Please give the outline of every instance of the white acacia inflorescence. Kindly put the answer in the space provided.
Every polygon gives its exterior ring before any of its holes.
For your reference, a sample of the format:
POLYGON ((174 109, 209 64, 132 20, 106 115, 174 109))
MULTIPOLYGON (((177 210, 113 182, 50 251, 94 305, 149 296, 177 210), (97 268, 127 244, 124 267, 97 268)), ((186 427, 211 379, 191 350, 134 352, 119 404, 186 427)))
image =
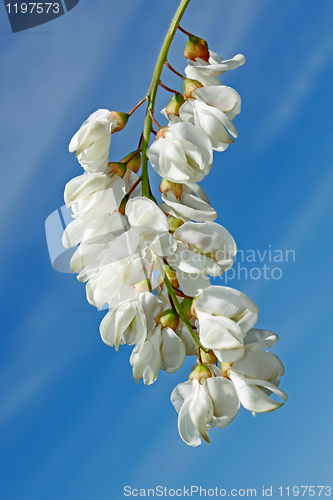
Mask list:
POLYGON ((199 445, 202 438, 209 442, 208 431, 211 427, 225 427, 237 416, 241 405, 254 414, 278 409, 288 398, 278 387, 284 368, 279 359, 268 351, 279 338, 273 332, 254 328, 258 318, 258 307, 248 296, 232 288, 211 285, 209 276, 219 276, 232 267, 237 250, 236 243, 227 229, 215 222, 218 214, 211 206, 207 195, 198 184, 212 170, 213 150, 221 152, 234 142, 238 135, 233 120, 241 109, 241 98, 236 90, 221 84, 219 76, 244 64, 246 58, 239 54, 228 60, 209 50, 206 41, 190 34, 184 53, 188 62, 183 79, 184 93, 177 92, 162 113, 170 122, 159 130, 150 146, 145 135, 153 132, 153 112, 156 93, 164 63, 172 69, 166 59, 167 51, 189 0, 183 0, 162 48, 149 93, 139 104, 147 102, 147 110, 143 133, 138 148, 118 162, 108 162, 112 134, 121 130, 137 107, 128 114, 101 109, 93 113, 72 138, 69 149, 75 152, 84 173, 68 182, 65 189, 65 203, 72 208, 73 220, 64 231, 63 244, 67 249, 79 245, 71 260, 71 269, 78 274, 78 280, 86 283, 87 301, 98 308, 108 303, 109 310, 99 326, 102 340, 117 350, 121 344, 134 345, 130 360, 135 380, 143 379, 144 384, 150 385, 157 379, 160 369, 172 374, 181 367, 186 356, 197 356, 197 362, 187 382, 181 383, 172 391, 171 400, 179 415, 179 432, 184 442, 191 446, 199 445), (159 207, 150 190, 146 159, 161 177, 161 202, 159 207), (275 394, 281 401, 273 400, 270 394, 275 394), (142 174, 138 175, 142 158, 142 174))

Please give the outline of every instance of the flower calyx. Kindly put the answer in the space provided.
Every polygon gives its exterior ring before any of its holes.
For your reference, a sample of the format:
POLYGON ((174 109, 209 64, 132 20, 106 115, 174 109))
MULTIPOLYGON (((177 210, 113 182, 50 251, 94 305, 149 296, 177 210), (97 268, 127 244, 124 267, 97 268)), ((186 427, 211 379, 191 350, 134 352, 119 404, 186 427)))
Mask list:
POLYGON ((226 378, 230 379, 229 374, 229 372, 232 367, 233 363, 223 362, 220 363, 221 369, 221 375, 226 378))
POLYGON ((169 191, 170 191, 174 194, 176 198, 180 199, 183 193, 183 187, 181 183, 178 183, 172 182, 164 178, 162 178, 162 180, 160 184, 159 189, 164 196, 169 191))
POLYGON ((126 169, 126 164, 122 162, 109 162, 108 165, 109 169, 109 174, 114 173, 118 174, 119 176, 119 177, 123 178, 125 175, 127 168, 126 169))
POLYGON ((202 382, 208 378, 212 378, 212 374, 208 367, 203 364, 198 364, 194 369, 189 376, 189 380, 192 381, 196 380, 201 384, 203 383, 202 382))
POLYGON ((165 127, 161 127, 158 131, 156 135, 156 140, 163 138, 164 140, 165 136, 166 132, 167 132, 169 127, 167 126, 165 127))
POLYGON ((111 133, 114 133, 122 130, 126 125, 128 121, 130 115, 126 113, 116 111, 112 111, 109 118, 116 120, 117 120, 117 125, 113 129, 111 133))
POLYGON ((161 325, 162 328, 166 328, 168 327, 175 331, 177 328, 179 324, 179 317, 176 310, 177 309, 171 308, 167 310, 158 315, 155 319, 157 325, 161 325))
POLYGON ((170 215, 168 216, 169 230, 172 235, 175 231, 176 231, 178 227, 182 226, 184 223, 185 222, 181 219, 170 215))
POLYGON ((210 52, 209 54, 208 46, 207 42, 203 39, 193 35, 191 35, 188 40, 183 53, 186 58, 195 61, 199 58, 209 63, 210 52))
MULTIPOLYGON (((200 354, 201 362, 204 364, 210 364, 217 365, 218 360, 213 351, 211 351, 207 352, 200 348, 200 354)), ((200 364, 200 361, 197 360, 197 363, 200 364)))
POLYGON ((166 108, 166 112, 169 118, 171 114, 177 116, 179 116, 179 110, 181 106, 185 101, 183 95, 180 93, 176 93, 172 98, 166 108))
POLYGON ((195 98, 194 93, 198 88, 202 88, 204 86, 197 80, 196 80, 188 78, 184 78, 183 83, 183 94, 185 102, 186 100, 195 98))
POLYGON ((133 151, 122 159, 121 162, 125 164, 126 164, 127 169, 128 169, 136 173, 138 172, 141 166, 141 154, 139 150, 135 156, 135 152, 137 151, 133 151))

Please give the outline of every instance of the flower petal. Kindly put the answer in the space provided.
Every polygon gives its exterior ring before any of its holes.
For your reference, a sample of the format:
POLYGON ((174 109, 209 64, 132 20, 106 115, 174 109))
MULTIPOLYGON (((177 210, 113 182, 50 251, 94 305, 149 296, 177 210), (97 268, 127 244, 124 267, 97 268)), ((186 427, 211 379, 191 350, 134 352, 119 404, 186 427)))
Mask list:
POLYGON ((279 339, 278 335, 268 330, 260 329, 255 329, 253 328, 247 332, 244 341, 245 351, 256 350, 262 350, 266 348, 266 347, 271 348, 279 339))
POLYGON ((247 410, 256 413, 261 413, 273 411, 281 407, 288 398, 287 394, 280 390, 276 386, 269 382, 262 380, 247 379, 245 376, 230 369, 229 375, 230 379, 234 382, 237 393, 241 403, 247 410), (279 403, 275 401, 270 397, 261 389, 258 386, 264 387, 274 392, 277 396, 281 398, 283 402, 279 403))
POLYGON ((177 277, 180 287, 184 294, 193 297, 200 293, 206 288, 210 286, 210 282, 208 276, 201 274, 189 273, 185 273, 176 268, 177 277))
POLYGON ((218 427, 223 428, 230 424, 233 419, 237 416, 240 408, 240 403, 233 383, 229 380, 220 376, 221 377, 208 378, 206 381, 207 387, 213 404, 214 412, 214 416, 213 420, 209 425, 209 427, 218 427))
POLYGON ((183 192, 180 200, 176 198, 174 194, 169 190, 166 194, 161 196, 163 203, 163 211, 166 211, 166 213, 170 213, 169 206, 173 210, 177 217, 185 218, 200 222, 211 221, 215 220, 217 217, 217 213, 208 203, 201 199, 193 195, 183 192))
POLYGON ((161 368, 168 373, 173 373, 177 371, 182 365, 185 359, 185 346, 182 341, 171 328, 163 328, 162 331, 161 358, 162 363, 161 368))
POLYGON ((244 334, 253 327, 257 320, 258 316, 258 309, 255 303, 247 296, 237 290, 228 287, 218 286, 210 286, 204 290, 196 300, 194 306, 199 319, 207 316, 208 315, 229 317, 238 324, 242 329, 244 334))
POLYGON ((225 228, 214 222, 208 221, 204 223, 199 223, 187 222, 181 226, 175 231, 174 235, 176 239, 188 244, 197 251, 213 259, 224 267, 230 268, 237 251, 236 243, 231 235, 225 228))
MULTIPOLYGON (((230 119, 233 119, 236 115, 240 113, 241 109, 241 98, 239 94, 236 90, 226 86, 220 85, 222 86, 216 86, 206 87, 200 88, 196 90, 196 94, 206 103, 210 106, 227 114, 230 119)), ((229 130, 227 126, 225 127, 229 130)))
POLYGON ((192 337, 186 325, 181 321, 180 321, 179 325, 176 331, 177 334, 182 341, 185 347, 186 353, 187 356, 196 355, 197 353, 197 346, 192 337))
POLYGON ((261 350, 256 350, 247 352, 242 359, 234 363, 232 369, 250 378, 261 379, 272 382, 280 378, 284 373, 284 368, 282 362, 273 353, 261 350))
POLYGON ((152 228, 159 232, 169 232, 169 227, 167 218, 155 203, 151 200, 147 198, 141 197, 137 197, 127 201, 125 212, 128 218, 130 224, 139 228, 142 227, 147 227, 152 228))
POLYGON ((175 261, 173 261, 178 268, 182 271, 186 273, 204 274, 208 274, 212 276, 219 276, 223 273, 223 269, 215 261, 208 257, 199 253, 186 249, 181 248, 177 248, 176 252, 174 253, 175 261))
POLYGON ((172 392, 171 397, 170 399, 176 410, 178 414, 184 402, 184 400, 191 396, 193 387, 193 383, 192 381, 188 381, 183 383, 178 384, 172 392))
POLYGON ((151 343, 146 340, 142 347, 138 351, 135 347, 133 350, 130 357, 130 363, 133 369, 133 376, 137 384, 139 382, 140 378, 142 378, 145 370, 152 356, 153 350, 151 343))
POLYGON ((115 307, 110 310, 103 319, 100 325, 100 332, 103 342, 110 346, 115 346, 116 351, 118 350, 121 337, 123 333, 129 325, 135 316, 136 312, 135 308, 133 307, 132 303, 125 304, 124 304, 119 307, 115 307))
POLYGON ((237 349, 243 347, 243 337, 244 335, 242 329, 232 319, 220 316, 218 317, 214 317, 200 321, 200 338, 202 345, 208 349, 220 350, 237 349))
POLYGON ((190 413, 190 408, 193 396, 193 387, 192 392, 185 400, 179 412, 178 423, 179 434, 184 442, 190 446, 194 447, 201 444, 201 440, 199 432, 196 427, 192 420, 190 413))
POLYGON ((211 422, 213 418, 213 404, 208 391, 205 382, 202 386, 197 380, 194 380, 193 383, 194 388, 192 401, 190 403, 189 408, 189 412, 193 423, 200 434, 205 441, 209 443, 208 430, 207 423, 211 422))

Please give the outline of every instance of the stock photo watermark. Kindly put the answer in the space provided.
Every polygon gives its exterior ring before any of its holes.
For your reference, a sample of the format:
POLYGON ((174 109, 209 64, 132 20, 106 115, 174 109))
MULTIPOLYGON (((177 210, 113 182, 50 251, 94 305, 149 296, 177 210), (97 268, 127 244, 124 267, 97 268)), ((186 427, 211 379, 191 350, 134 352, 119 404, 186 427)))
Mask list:
POLYGON ((331 495, 332 490, 331 486, 269 486, 263 486, 260 488, 233 488, 229 489, 220 487, 206 488, 197 485, 193 486, 176 488, 169 488, 162 486, 158 486, 154 488, 134 488, 125 485, 123 493, 125 497, 135 496, 146 497, 222 497, 246 498, 261 497, 279 497, 300 496, 316 496, 320 497, 322 493, 326 497, 331 495))
MULTIPOLYGON (((296 253, 294 249, 282 249, 274 248, 269 243, 266 248, 256 249, 239 249, 233 257, 232 248, 225 245, 208 254, 201 253, 199 249, 180 244, 176 251, 171 248, 167 251, 169 264, 179 270, 179 263, 182 263, 181 273, 190 281, 197 281, 201 279, 204 273, 216 277, 226 286, 231 282, 236 281, 252 280, 277 281, 283 279, 283 273, 287 271, 287 267, 296 262, 296 253), (224 270, 216 272, 216 262, 224 270)), ((105 245, 109 245, 109 249, 103 260, 103 267, 116 262, 121 263, 123 259, 131 256, 142 259, 141 274, 140 279, 148 279, 149 269, 145 264, 145 254, 148 250, 137 245, 133 234, 145 232, 150 232, 150 241, 156 240, 155 253, 162 255, 165 249, 159 248, 158 232, 149 227, 131 228, 121 227, 109 242, 110 236, 101 234, 85 241, 85 245, 100 243, 102 238, 105 245)), ((71 210, 64 206, 53 212, 46 220, 45 224, 48 249, 52 266, 57 271, 63 273, 72 273, 70 263, 73 256, 78 251, 79 245, 72 245, 70 241, 66 242, 67 249, 63 244, 63 235, 66 228, 73 220, 71 210)), ((81 268, 91 265, 85 261, 85 253, 80 252, 81 268)), ((158 271, 154 270, 153 277, 155 283, 153 289, 157 287, 158 271)))
POLYGON ((7 0, 4 0, 4 4, 6 9, 7 14, 13 33, 24 31, 49 22, 65 14, 74 8, 79 2, 79 0, 59 0, 52 2, 27 2, 17 1, 11 2, 7 0))
POLYGON ((252 280, 257 281, 261 279, 268 280, 280 280, 283 276, 283 272, 282 265, 296 262, 296 253, 294 249, 273 249, 271 244, 265 250, 258 250, 251 249, 245 250, 239 249, 235 257, 233 267, 224 273, 221 277, 225 284, 234 280, 252 280))

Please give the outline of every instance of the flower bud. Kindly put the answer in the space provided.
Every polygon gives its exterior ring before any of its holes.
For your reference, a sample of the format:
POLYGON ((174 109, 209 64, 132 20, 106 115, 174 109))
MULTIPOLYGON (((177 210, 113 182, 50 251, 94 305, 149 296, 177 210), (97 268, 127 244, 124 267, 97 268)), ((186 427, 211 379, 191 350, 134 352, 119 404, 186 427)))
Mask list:
POLYGON ((115 173, 119 175, 119 177, 123 178, 126 172, 126 167, 125 163, 121 162, 110 162, 109 161, 108 166, 110 170, 109 173, 115 173))
POLYGON ((176 230, 179 227, 184 224, 184 222, 183 220, 170 215, 168 216, 169 230, 172 235, 176 230))
POLYGON ((173 96, 166 108, 166 112, 169 118, 170 118, 170 114, 174 115, 179 116, 179 110, 182 104, 185 102, 183 97, 182 94, 178 93, 173 96))
POLYGON ((191 381, 196 380, 200 383, 204 380, 208 378, 212 378, 212 376, 211 372, 208 367, 202 364, 198 364, 189 376, 189 380, 191 381))
POLYGON ((192 300, 194 299, 188 298, 184 298, 181 304, 181 306, 185 315, 188 321, 192 316, 191 312, 192 300))
POLYGON ((118 210, 120 214, 125 215, 125 208, 127 203, 129 199, 129 195, 125 195, 121 201, 119 206, 118 210))
POLYGON ((167 191, 170 191, 176 196, 179 200, 183 192, 183 188, 182 184, 171 182, 164 178, 163 177, 159 188, 162 194, 166 195, 167 191))
POLYGON ((165 127, 161 127, 157 133, 156 136, 156 140, 157 140, 161 138, 165 138, 165 135, 169 127, 167 126, 165 127))
POLYGON ((134 287, 136 290, 138 295, 141 293, 147 292, 151 292, 152 290, 151 282, 150 279, 144 279, 146 280, 142 280, 135 284, 134 283, 134 287))
POLYGON ((121 160, 121 162, 126 164, 127 169, 131 170, 136 173, 138 172, 141 166, 141 154, 139 151, 133 158, 133 154, 136 152, 134 150, 133 152, 129 154, 121 160))
POLYGON ((113 133, 117 132, 123 129, 126 125, 128 121, 129 117, 130 116, 126 113, 124 113, 116 111, 112 111, 110 115, 110 118, 113 118, 117 120, 118 121, 117 126, 112 130, 112 134, 113 133))
POLYGON ((176 271, 169 265, 164 265, 164 270, 167 277, 173 287, 177 289, 179 288, 179 283, 177 277, 176 271))
POLYGON ((213 351, 206 352, 202 349, 200 349, 200 356, 203 364, 212 364, 216 365, 218 360, 217 359, 217 358, 213 352, 213 351))
POLYGON ((207 42, 203 39, 193 35, 190 36, 183 53, 186 58, 195 61, 199 58, 209 63, 209 58, 210 56, 207 42))
POLYGON ((191 98, 195 98, 193 94, 198 88, 202 88, 204 86, 197 80, 186 78, 184 78, 183 82, 184 98, 186 100, 191 98))
POLYGON ((176 310, 177 309, 171 308, 158 315, 155 319, 157 324, 160 324, 162 328, 164 328, 168 327, 175 331, 177 329, 179 322, 179 317, 176 310))
POLYGON ((228 373, 231 368, 233 364, 234 363, 222 362, 220 363, 221 367, 221 372, 222 376, 229 379, 229 373, 228 373))

